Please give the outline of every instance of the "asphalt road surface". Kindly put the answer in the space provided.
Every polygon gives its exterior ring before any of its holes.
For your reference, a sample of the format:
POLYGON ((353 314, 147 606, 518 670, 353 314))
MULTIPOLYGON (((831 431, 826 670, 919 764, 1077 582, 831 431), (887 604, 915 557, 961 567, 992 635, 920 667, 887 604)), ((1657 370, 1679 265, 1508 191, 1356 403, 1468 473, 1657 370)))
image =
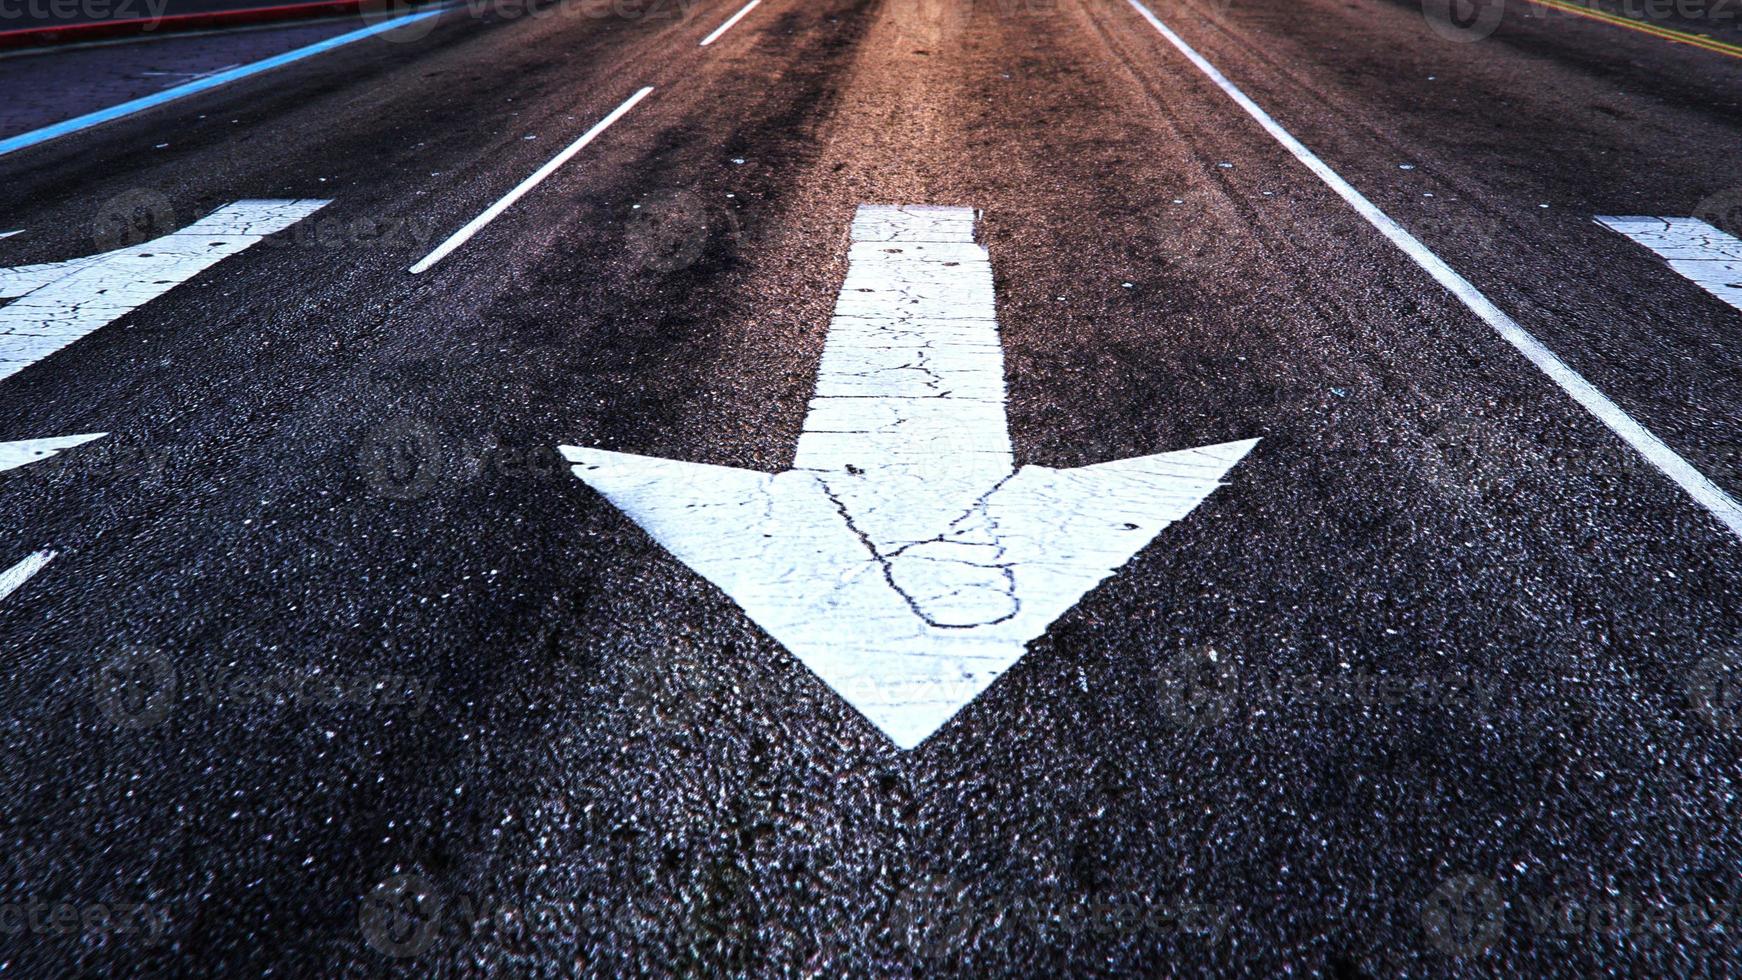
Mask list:
MULTIPOLYGON (((0 475, 1 975, 374 976, 1734 975, 1742 970, 1742 522, 1742 272, 1742 69, 1737 22, 1710 11, 1704 46, 1516 0, 1489 22, 1392 0, 1167 0, 1152 7, 1178 45, 1126 0, 765 0, 707 46, 737 2, 462 8, 0 157, 0 269, 111 257, 1 277, 0 441, 52 440, 0 475), (813 396, 884 382, 872 348, 885 269, 928 280, 887 301, 958 310, 902 341, 978 384, 900 446, 953 473, 987 458, 1039 474, 1257 439, 1169 518, 1084 528, 1095 492, 1040 507, 1032 561, 931 560, 939 573, 1009 572, 1026 601, 1115 526, 1142 535, 1044 617, 1004 672, 878 653, 893 625, 845 601, 808 620, 792 610, 846 592, 780 508, 662 510, 680 491, 709 502, 810 474, 813 396), (715 466, 629 491, 572 473, 558 446, 715 466)), ((893 524, 917 521, 933 477, 848 457, 893 524)), ((887 558, 877 581, 950 641, 995 627, 952 623, 909 586, 920 552, 887 558)))

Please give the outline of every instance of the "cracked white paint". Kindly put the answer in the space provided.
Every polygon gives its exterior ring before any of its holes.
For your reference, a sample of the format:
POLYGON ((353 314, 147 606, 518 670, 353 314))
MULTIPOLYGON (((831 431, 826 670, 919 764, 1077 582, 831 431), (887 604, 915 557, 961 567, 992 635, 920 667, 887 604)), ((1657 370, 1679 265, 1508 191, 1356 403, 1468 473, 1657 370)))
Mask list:
POLYGON ((1689 217, 1597 216, 1597 222, 1656 253, 1675 271, 1729 305, 1742 310, 1742 241, 1699 219, 1689 217))
POLYGON ((4 600, 20 588, 47 565, 55 556, 54 552, 45 550, 34 553, 12 566, 0 572, 0 600, 4 600))
POLYGON ((563 446, 576 474, 625 512, 671 553, 712 582, 903 749, 919 744, 1010 667, 1053 620, 1221 485, 1221 479, 1257 442, 1246 440, 1065 470, 1015 465, 1006 424, 1003 367, 988 254, 973 239, 974 211, 962 208, 861 206, 853 224, 849 267, 825 344, 816 387, 792 469, 773 474, 563 446))
POLYGON ((235 202, 176 232, 140 244, 61 262, 0 269, 0 299, 12 300, 0 307, 0 380, 12 375, 165 293, 228 256, 236 254, 318 210, 329 202, 317 200, 248 200, 235 202))

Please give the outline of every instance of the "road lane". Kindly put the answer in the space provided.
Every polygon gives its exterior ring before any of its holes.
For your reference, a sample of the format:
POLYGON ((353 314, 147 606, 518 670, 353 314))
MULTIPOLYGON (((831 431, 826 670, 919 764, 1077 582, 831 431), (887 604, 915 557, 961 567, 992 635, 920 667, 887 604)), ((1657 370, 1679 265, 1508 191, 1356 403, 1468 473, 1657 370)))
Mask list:
POLYGON ((1564 392, 1733 533, 1742 536, 1742 505, 1700 472, 1522 327, 1465 278, 1390 218, 1270 116, 1138 0, 1131 0, 1131 6, 1153 27, 1298 160, 1322 180, 1355 211, 1539 369, 1564 392))
MULTIPOLYGON (((1739 756, 1716 716, 1688 694, 1740 608, 1734 541, 1653 474, 1628 467, 1607 436, 1178 59, 1134 33, 1124 5, 883 3, 773 4, 705 50, 701 23, 607 39, 599 25, 509 24, 444 44, 281 115, 282 138, 197 140, 198 176, 166 182, 175 213, 205 193, 331 196, 338 219, 467 221, 618 101, 625 84, 659 84, 654 98, 423 278, 404 273, 430 243, 281 235, 4 383, 3 428, 115 429, 111 437, 0 476, 0 519, 67 550, 0 610, 15 668, 4 704, 15 745, 0 788, 34 824, 6 832, 19 893, 148 900, 168 914, 166 944, 38 942, 24 970, 122 968, 514 974, 541 962, 601 973, 693 969, 843 973, 1451 972, 1478 959, 1507 974, 1620 966, 1640 972, 1734 957, 1720 932, 1620 947, 1600 933, 1548 931, 1526 913, 1630 871, 1626 897, 1686 907, 1738 863, 1725 780, 1739 756), (561 468, 558 443, 777 473, 792 464, 847 261, 851 216, 863 201, 920 201, 979 208, 1003 340, 1014 461, 1067 468, 1182 446, 1263 436, 1228 484, 1058 621, 1005 676, 913 753, 901 754, 714 590, 561 468), (1514 910, 1498 932, 1438 930, 1423 908, 1466 887, 1486 881, 1514 910), (420 73, 480 74, 502 64, 526 84, 425 106, 420 73), (374 912, 425 890, 444 897, 432 930, 385 931, 374 912), (159 698, 112 697, 124 677, 144 678, 159 698), (340 693, 316 698, 297 685, 318 670, 340 693)), ((53 176, 26 162, 7 257, 64 259, 93 219, 53 176)), ((1554 221, 1477 232, 1506 291, 1562 280, 1524 255, 1554 221)), ((1391 153, 1357 143, 1321 151, 1388 210, 1407 192, 1391 153)), ((1603 320, 1609 340, 1558 348, 1620 359, 1645 328, 1603 320)), ((1516 187, 1474 177, 1460 190, 1487 213, 1508 213, 1516 187)), ((1717 304, 1696 287, 1640 274, 1636 288, 1717 304)), ((80 151, 120 167, 124 128, 80 151)), ((1578 224, 1620 254, 1635 247, 1584 215, 1578 224)), ((284 84, 332 86, 316 65, 284 84)))
MULTIPOLYGON (((1653 432, 1733 496, 1742 489, 1742 407, 1734 401, 1742 351, 1727 340, 1732 311, 1617 240, 1590 219, 1603 214, 1685 214, 1727 221, 1742 188, 1742 169, 1730 149, 1742 135, 1742 103, 1734 61, 1570 16, 1505 18, 1491 36, 1463 44, 1437 35, 1416 5, 1371 2, 1348 6, 1326 3, 1286 16, 1275 6, 1242 5, 1210 18, 1199 5, 1184 5, 1178 29, 1254 99, 1354 185, 1653 432), (1350 56, 1348 39, 1361 38, 1361 54, 1350 56)), ((1166 54, 1129 54, 1146 65, 1166 54)))
POLYGON ((415 275, 426 271, 455 249, 460 247, 481 229, 576 155, 594 139, 630 111, 641 101, 653 92, 652 87, 643 87, 617 107, 558 154, 442 243, 408 270, 415 275))

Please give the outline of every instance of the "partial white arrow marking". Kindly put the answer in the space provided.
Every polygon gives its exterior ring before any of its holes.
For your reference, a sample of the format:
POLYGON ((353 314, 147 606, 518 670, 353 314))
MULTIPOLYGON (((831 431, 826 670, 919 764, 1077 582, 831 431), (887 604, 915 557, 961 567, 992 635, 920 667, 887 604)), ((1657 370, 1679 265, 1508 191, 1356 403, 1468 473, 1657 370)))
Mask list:
POLYGON ((138 245, 60 262, 0 269, 0 299, 14 299, 0 308, 0 380, 10 376, 165 293, 228 256, 236 254, 318 210, 329 202, 317 200, 246 200, 233 203, 178 231, 138 245))
POLYGON ((1381 233, 1571 397, 1734 533, 1742 538, 1742 503, 1736 500, 1611 400, 1422 243, 1394 221, 1277 122, 1139 0, 1127 0, 1137 13, 1268 133, 1381 233))
POLYGON ((10 442, 0 443, 0 472, 12 469, 53 456, 61 451, 104 437, 106 433, 87 434, 10 442))
MULTIPOLYGON (((0 473, 51 457, 61 451, 104 437, 106 432, 80 435, 0 443, 0 473)), ((4 600, 47 565, 56 556, 53 551, 44 550, 35 553, 0 573, 0 600, 4 600)))
POLYGON ((1675 271, 1729 305, 1742 310, 1742 240, 1730 235, 1700 219, 1688 217, 1630 217, 1596 216, 1597 222, 1656 253, 1675 271))
POLYGON ((54 552, 45 550, 34 553, 6 570, 0 572, 0 600, 4 600, 20 588, 51 561, 55 556, 54 552))
POLYGON ((1025 645, 1174 521, 1191 512, 1258 441, 1247 440, 1066 470, 1014 465, 1005 419, 1003 367, 988 254, 974 241, 971 209, 861 206, 854 223, 849 267, 825 344, 817 385, 792 469, 778 475, 563 446, 576 474, 640 524, 656 541, 739 603, 748 615, 904 749, 918 745, 1022 656, 1025 645))

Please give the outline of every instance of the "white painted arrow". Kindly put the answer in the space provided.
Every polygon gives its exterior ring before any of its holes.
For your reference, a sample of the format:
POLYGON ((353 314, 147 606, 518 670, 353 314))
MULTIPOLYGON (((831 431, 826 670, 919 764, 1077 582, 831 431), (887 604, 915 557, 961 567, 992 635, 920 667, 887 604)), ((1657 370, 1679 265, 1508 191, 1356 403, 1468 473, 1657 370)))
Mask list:
POLYGON ((0 472, 12 469, 53 456, 62 451, 102 437, 107 433, 92 433, 77 435, 0 443, 0 472))
POLYGON ((1596 222, 1655 252, 1675 271, 1729 305, 1742 310, 1742 240, 1700 219, 1690 217, 1596 216, 1596 222))
POLYGON ((33 553, 14 565, 0 572, 0 600, 4 600, 21 587, 51 562, 55 556, 55 552, 45 550, 33 553))
POLYGON ((243 200, 228 205, 178 231, 139 244, 54 263, 0 268, 0 298, 13 301, 0 306, 0 380, 9 377, 158 297, 225 258, 242 251, 324 207, 324 200, 243 200))
POLYGON ((816 388, 792 470, 774 474, 562 446, 574 472, 642 526, 656 541, 739 603, 749 616, 904 749, 918 745, 1022 656, 1025 645, 1168 526, 1204 500, 1258 440, 1240 441, 1065 470, 1030 465, 1016 470, 1006 426, 1002 356, 988 253, 974 242, 972 209, 861 206, 854 222, 848 271, 825 344, 816 388))
MULTIPOLYGON (((0 473, 48 458, 64 450, 104 437, 106 432, 0 443, 0 473)), ((0 572, 0 601, 8 597, 44 568, 55 556, 55 552, 46 550, 33 553, 12 566, 0 572)))

